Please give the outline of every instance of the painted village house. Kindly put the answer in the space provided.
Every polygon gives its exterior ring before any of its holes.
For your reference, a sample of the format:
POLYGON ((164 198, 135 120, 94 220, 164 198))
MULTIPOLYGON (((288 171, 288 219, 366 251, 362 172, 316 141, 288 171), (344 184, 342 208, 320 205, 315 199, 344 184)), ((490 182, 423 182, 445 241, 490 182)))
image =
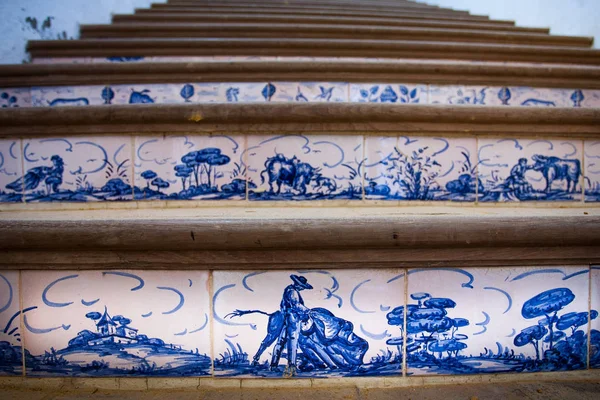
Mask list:
POLYGON ((590 38, 552 35, 547 30, 405 0, 243 1, 170 0, 127 15, 113 15, 111 25, 82 25, 78 40, 30 40, 31 64, 0 66, 0 325, 0 375, 34 377, 167 377, 214 380, 324 378, 358 380, 384 376, 396 385, 417 384, 429 376, 485 375, 493 379, 522 379, 523 374, 548 373, 549 379, 597 376, 600 356, 600 57, 590 38))

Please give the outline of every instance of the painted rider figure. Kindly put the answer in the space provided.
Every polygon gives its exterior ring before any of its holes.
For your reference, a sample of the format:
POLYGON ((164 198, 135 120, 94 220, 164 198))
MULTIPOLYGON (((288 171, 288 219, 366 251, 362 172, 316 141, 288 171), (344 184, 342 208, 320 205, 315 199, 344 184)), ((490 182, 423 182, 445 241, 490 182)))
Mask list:
POLYGON ((525 177, 526 171, 534 168, 534 165, 527 165, 527 158, 520 158, 517 164, 512 167, 509 178, 508 177, 507 182, 510 188, 517 193, 527 192, 531 191, 531 186, 527 181, 525 177))
POLYGON ((307 289, 313 289, 304 276, 290 275, 293 282, 284 289, 283 296, 280 306, 280 310, 284 316, 284 324, 274 349, 271 364, 271 371, 278 371, 278 365, 283 348, 287 345, 287 352, 288 366, 286 370, 286 375, 293 376, 296 374, 296 359, 299 337, 301 333, 302 323, 308 321, 310 309, 305 306, 299 291, 307 289))

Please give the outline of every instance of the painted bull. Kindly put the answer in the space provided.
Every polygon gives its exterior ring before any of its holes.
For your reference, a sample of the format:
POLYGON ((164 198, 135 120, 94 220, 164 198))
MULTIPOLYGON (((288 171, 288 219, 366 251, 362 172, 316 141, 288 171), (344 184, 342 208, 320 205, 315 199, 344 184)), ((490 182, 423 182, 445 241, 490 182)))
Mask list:
POLYGON ((546 180, 546 186, 545 191, 548 192, 551 190, 551 186, 554 181, 559 181, 566 180, 567 184, 566 193, 575 192, 576 190, 577 183, 581 174, 581 168, 580 161, 576 159, 561 159, 557 157, 538 155, 533 155, 532 159, 534 162, 533 170, 541 172, 546 180))
POLYGON ((319 176, 320 169, 312 167, 310 164, 301 162, 295 157, 289 159, 278 153, 276 156, 268 158, 265 163, 265 169, 260 173, 262 185, 265 181, 264 174, 267 173, 270 190, 271 193, 280 194, 282 184, 285 184, 297 191, 302 195, 306 194, 307 185, 319 176), (277 185, 277 190, 275 191, 273 185, 275 182, 277 185))

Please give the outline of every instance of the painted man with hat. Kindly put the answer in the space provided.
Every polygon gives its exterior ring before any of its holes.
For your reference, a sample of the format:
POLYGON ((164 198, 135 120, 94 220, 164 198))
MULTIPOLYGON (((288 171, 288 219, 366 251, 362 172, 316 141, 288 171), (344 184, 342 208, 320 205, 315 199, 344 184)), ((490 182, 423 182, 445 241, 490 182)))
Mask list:
POLYGON ((296 358, 298 347, 298 343, 301 332, 302 322, 308 321, 310 309, 305 306, 299 291, 313 289, 304 276, 292 275, 290 277, 293 282, 284 289, 282 300, 280 304, 280 309, 284 317, 284 325, 273 351, 273 355, 271 363, 271 369, 276 370, 284 346, 287 344, 287 353, 288 365, 287 374, 291 376, 296 375, 296 358))

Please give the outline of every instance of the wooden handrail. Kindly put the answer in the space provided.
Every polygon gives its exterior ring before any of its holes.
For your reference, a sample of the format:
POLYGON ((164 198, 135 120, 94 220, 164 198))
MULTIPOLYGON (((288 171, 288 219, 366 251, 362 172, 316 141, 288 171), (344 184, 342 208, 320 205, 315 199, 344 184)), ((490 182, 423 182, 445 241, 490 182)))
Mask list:
POLYGON ((358 26, 369 25, 378 26, 423 27, 478 30, 485 30, 519 32, 549 34, 549 28, 521 27, 509 25, 492 23, 491 21, 462 21, 438 19, 427 19, 419 17, 404 17, 398 18, 372 17, 368 18, 347 16, 331 16, 264 14, 245 14, 227 13, 223 14, 213 13, 149 13, 147 14, 113 14, 112 19, 114 25, 118 25, 130 23, 146 23, 151 22, 174 23, 215 23, 219 22, 238 23, 287 23, 291 24, 310 23, 315 23, 335 25, 341 25, 348 24, 358 26))
POLYGON ((69 57, 144 56, 240 55, 255 56, 292 56, 359 57, 476 60, 519 62, 535 62, 575 64, 600 65, 600 51, 584 48, 574 48, 486 43, 470 43, 414 41, 332 39, 280 39, 258 38, 250 39, 228 38, 195 38, 153 39, 110 39, 98 40, 90 39, 67 41, 30 41, 27 46, 33 58, 42 57, 69 57))
POLYGON ((586 89, 600 89, 600 67, 563 65, 486 63, 435 61, 419 61, 393 60, 387 61, 329 60, 309 61, 264 61, 151 63, 44 64, 0 65, 0 87, 58 86, 73 85, 108 85, 138 83, 239 82, 333 81, 387 83, 456 84, 475 84, 489 86, 506 86, 519 85, 524 86, 577 88, 586 89))
POLYGON ((363 26, 320 24, 260 23, 160 23, 136 23, 113 25, 82 25, 80 29, 82 39, 125 38, 141 38, 148 37, 148 29, 154 38, 227 38, 310 38, 394 40, 454 42, 495 43, 546 46, 557 46, 590 48, 594 38, 586 37, 565 36, 528 33, 485 30, 487 31, 453 28, 411 27, 363 26))
POLYGON ((45 107, 0 109, 0 137, 27 137, 64 135, 133 134, 151 133, 196 132, 237 132, 241 133, 262 132, 328 134, 334 132, 341 134, 395 132, 455 135, 501 135, 524 136, 540 135, 599 139, 600 135, 600 109, 491 107, 420 105, 407 105, 351 103, 213 103, 201 105, 112 105, 77 107, 45 107))

